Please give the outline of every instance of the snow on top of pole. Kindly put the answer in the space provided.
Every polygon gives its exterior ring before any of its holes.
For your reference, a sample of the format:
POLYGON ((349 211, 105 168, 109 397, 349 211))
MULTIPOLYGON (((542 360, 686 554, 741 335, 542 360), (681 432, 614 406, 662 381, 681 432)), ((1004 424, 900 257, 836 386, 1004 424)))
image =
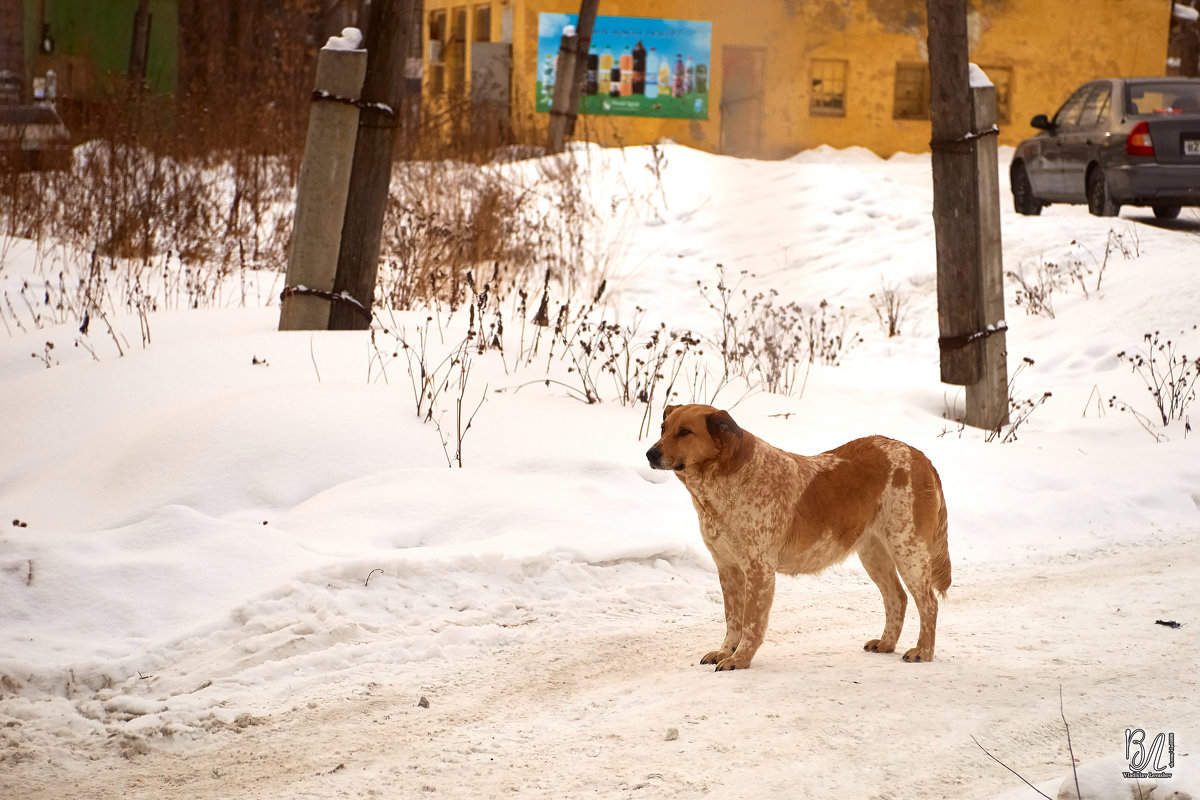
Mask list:
POLYGON ((969 66, 969 85, 973 88, 994 86, 993 84, 982 69, 972 62, 969 66))
POLYGON ((323 49, 336 50, 360 50, 363 39, 363 35, 360 29, 353 27, 347 27, 342 29, 341 36, 333 36, 328 39, 323 49))

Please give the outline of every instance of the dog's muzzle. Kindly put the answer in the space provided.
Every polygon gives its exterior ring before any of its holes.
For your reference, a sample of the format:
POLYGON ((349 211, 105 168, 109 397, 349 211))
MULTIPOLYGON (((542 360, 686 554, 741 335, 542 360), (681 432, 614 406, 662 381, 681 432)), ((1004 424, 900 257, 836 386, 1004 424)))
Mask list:
POLYGON ((677 471, 683 470, 684 464, 673 466, 665 465, 662 460, 663 456, 662 450, 656 445, 648 450, 646 454, 647 459, 650 465, 653 469, 666 470, 671 469, 677 471))
POLYGON ((664 469, 662 462, 662 451, 658 446, 654 446, 645 453, 650 466, 654 469, 664 469))

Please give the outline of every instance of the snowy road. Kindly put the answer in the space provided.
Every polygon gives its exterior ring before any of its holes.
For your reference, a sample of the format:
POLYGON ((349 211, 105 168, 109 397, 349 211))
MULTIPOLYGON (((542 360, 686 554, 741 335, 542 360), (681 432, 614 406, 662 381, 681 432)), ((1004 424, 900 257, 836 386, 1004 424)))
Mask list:
MULTIPOLYGON (((712 615, 626 617, 620 634, 599 613, 592 624, 569 628, 531 621, 526 644, 459 660, 435 660, 392 668, 376 663, 293 695, 287 706, 194 741, 153 740, 130 761, 108 742, 84 740, 20 762, 0 775, 0 794, 16 799, 111 798, 497 797, 697 797, 736 789, 751 797, 987 798, 1020 784, 973 744, 971 737, 1035 783, 1064 775, 1070 763, 1058 705, 1061 685, 1076 758, 1083 762, 1121 754, 1126 726, 1174 732, 1181 743, 1200 741, 1194 703, 1200 692, 1192 628, 1200 618, 1200 568, 1193 543, 1158 540, 1117 554, 1097 552, 1057 561, 960 570, 942 613, 938 661, 917 666, 859 650, 882 616, 875 591, 854 561, 821 577, 781 580, 767 644, 749 671, 719 674, 697 664, 699 655, 721 635, 714 576, 694 575, 685 590, 711 594, 712 615), (1189 623, 1179 630, 1154 624, 1165 615, 1189 623)), ((62 732, 26 730, 24 736, 49 744, 62 732)))

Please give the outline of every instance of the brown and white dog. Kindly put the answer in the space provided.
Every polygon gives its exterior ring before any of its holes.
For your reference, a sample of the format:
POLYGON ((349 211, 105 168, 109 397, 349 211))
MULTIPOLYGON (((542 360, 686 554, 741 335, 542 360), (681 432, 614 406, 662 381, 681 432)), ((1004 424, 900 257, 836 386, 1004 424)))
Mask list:
POLYGON ((702 656, 701 664, 715 664, 718 671, 747 668, 763 642, 777 574, 816 573, 856 553, 883 596, 886 620, 881 637, 865 643, 866 651, 885 653, 894 651, 903 625, 907 601, 901 577, 917 605, 921 621, 917 646, 903 654, 906 662, 928 661, 933 658, 938 607, 936 592, 944 596, 952 580, 947 541, 947 511, 938 474, 924 454, 907 444, 877 435, 858 439, 812 458, 783 451, 741 429, 728 413, 706 405, 684 405, 665 407, 661 438, 646 454, 652 468, 673 471, 691 494, 703 539, 717 566, 723 595, 727 632, 719 648, 702 656))

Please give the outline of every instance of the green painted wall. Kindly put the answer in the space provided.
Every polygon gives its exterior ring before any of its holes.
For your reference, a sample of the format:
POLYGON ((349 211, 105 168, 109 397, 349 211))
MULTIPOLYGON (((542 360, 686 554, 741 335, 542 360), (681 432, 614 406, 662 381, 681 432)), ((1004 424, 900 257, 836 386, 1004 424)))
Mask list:
MULTIPOLYGON (((69 60, 77 64, 85 63, 95 68, 98 74, 125 74, 128 65, 134 18, 138 0, 25 0, 27 64, 34 75, 57 68, 56 63, 69 60), (43 21, 49 23, 49 31, 55 42, 54 52, 48 57, 39 51, 43 21)), ((150 0, 149 7, 152 20, 147 72, 147 82, 153 92, 168 94, 175 92, 177 84, 177 40, 178 18, 176 0, 150 0)))

